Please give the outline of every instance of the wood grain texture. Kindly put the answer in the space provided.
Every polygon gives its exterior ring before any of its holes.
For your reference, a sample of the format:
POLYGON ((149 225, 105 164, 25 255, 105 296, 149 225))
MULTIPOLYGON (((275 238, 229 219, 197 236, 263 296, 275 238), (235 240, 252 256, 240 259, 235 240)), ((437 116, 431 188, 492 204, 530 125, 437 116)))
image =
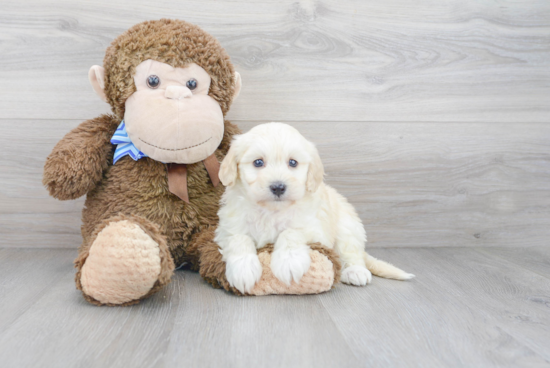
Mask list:
POLYGON ((0 331, 4 331, 6 327, 18 318, 26 313, 37 300, 50 293, 50 288, 59 283, 62 278, 67 275, 71 267, 72 261, 75 255, 65 250, 54 249, 46 251, 37 252, 30 249, 15 251, 0 248, 0 331))
MULTIPOLYGON (((334 319, 346 341, 361 361, 366 362, 366 366, 401 366, 522 367, 546 367, 550 365, 550 358, 546 343, 550 337, 550 329, 545 327, 550 323, 550 311, 546 305, 550 290, 550 279, 510 262, 501 260, 498 255, 502 248, 489 249, 491 256, 482 253, 486 248, 417 249, 413 250, 397 249, 373 249, 370 254, 390 261, 417 275, 414 286, 410 289, 407 284, 396 284, 390 280, 376 279, 368 293, 362 293, 346 288, 339 288, 322 300, 323 304, 334 319), (396 356, 403 359, 395 363, 396 356)), ((541 248, 537 250, 548 261, 550 254, 549 248, 541 248)), ((514 251, 529 254, 531 248, 514 251)))
MULTIPOLYGON (((170 367, 183 365, 189 367, 420 367, 549 367, 550 363, 547 343, 550 338, 550 278, 502 258, 510 249, 425 248, 421 249, 373 249, 370 253, 415 273, 418 277, 409 283, 375 278, 370 286, 360 288, 340 284, 330 292, 316 296, 237 297, 206 285, 196 273, 178 271, 167 288, 139 305, 121 308, 96 307, 86 303, 74 288, 74 271, 70 259, 77 254, 75 250, 0 250, 0 310, 0 353, 3 367, 170 367)), ((549 262, 550 250, 546 247, 515 250, 516 254, 536 256, 549 262)))
MULTIPOLYGON (((549 221, 550 203, 550 125, 535 123, 530 124, 432 123, 357 123, 297 122, 293 124, 309 139, 317 144, 327 172, 326 181, 347 197, 357 209, 367 229, 370 247, 504 246, 525 247, 546 246, 550 233, 549 221)), ((63 135, 77 125, 80 121, 19 120, 15 126, 0 120, 0 145, 6 152, 0 159, 0 245, 6 247, 77 247, 80 243, 80 216, 83 200, 61 202, 49 197, 41 183, 42 165, 50 150, 63 135), (44 133, 39 129, 49 126, 44 133)), ((245 132, 257 122, 236 122, 245 132)))
MULTIPOLYGON (((530 248, 525 252, 520 249, 514 248, 503 248, 494 249, 484 248, 479 250, 492 256, 500 257, 505 260, 513 263, 520 267, 528 269, 545 277, 550 278, 550 257, 548 257, 549 247, 539 249, 541 248, 533 247, 535 248, 530 248)), ((541 299, 541 303, 547 303, 547 300, 541 299)))
POLYGON ((109 110, 94 94, 87 81, 87 72, 92 64, 101 64, 106 48, 115 37, 134 24, 145 20, 169 17, 184 19, 199 25, 219 39, 234 61, 243 78, 244 88, 229 117, 235 120, 328 121, 381 121, 524 122, 549 122, 550 111, 550 2, 524 0, 503 2, 464 0, 439 1, 377 0, 335 1, 292 0, 260 1, 239 0, 228 2, 209 0, 170 1, 120 0, 101 1, 67 0, 3 0, 0 15, 0 119, 87 119, 109 110))

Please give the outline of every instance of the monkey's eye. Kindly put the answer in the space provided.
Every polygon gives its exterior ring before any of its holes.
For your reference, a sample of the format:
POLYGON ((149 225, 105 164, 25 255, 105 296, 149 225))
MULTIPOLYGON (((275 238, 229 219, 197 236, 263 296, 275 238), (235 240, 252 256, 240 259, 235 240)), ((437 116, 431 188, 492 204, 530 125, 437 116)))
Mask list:
POLYGON ((295 167, 299 164, 298 163, 296 160, 292 159, 290 159, 289 162, 289 166, 294 167, 295 167))
POLYGON ((158 76, 154 75, 150 75, 147 79, 146 82, 147 86, 152 89, 156 89, 159 85, 160 84, 160 80, 158 76))
POLYGON ((255 167, 260 167, 264 166, 264 161, 262 159, 258 159, 253 162, 253 163, 255 167))
POLYGON ((199 83, 195 80, 197 79, 189 79, 191 80, 187 81, 186 86, 191 90, 197 89, 196 88, 199 83))

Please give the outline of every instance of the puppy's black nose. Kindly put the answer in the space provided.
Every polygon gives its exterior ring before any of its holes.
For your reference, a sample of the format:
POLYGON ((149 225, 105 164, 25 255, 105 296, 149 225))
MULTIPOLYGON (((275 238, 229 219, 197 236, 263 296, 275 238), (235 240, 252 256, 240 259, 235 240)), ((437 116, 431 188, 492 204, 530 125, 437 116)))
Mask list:
POLYGON ((280 182, 276 182, 269 186, 272 193, 278 197, 279 197, 285 193, 286 189, 286 185, 280 182))

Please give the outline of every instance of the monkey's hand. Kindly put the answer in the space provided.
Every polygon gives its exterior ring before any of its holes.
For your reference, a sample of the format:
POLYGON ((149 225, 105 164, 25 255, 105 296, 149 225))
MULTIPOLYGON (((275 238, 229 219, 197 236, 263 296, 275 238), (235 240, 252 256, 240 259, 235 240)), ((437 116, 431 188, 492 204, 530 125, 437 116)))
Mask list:
POLYGON ((97 118, 85 121, 59 141, 47 159, 44 168, 43 182, 52 197, 62 200, 75 199, 84 195, 94 188, 102 178, 104 170, 108 167, 109 159, 112 155, 112 147, 110 140, 116 130, 119 123, 115 117, 110 115, 102 115, 97 118))

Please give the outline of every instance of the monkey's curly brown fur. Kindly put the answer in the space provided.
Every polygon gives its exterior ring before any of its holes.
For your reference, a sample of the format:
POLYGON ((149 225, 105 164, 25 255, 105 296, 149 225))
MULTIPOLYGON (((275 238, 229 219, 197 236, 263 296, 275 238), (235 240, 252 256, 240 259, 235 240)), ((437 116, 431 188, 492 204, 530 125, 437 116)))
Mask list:
MULTIPOLYGON (((154 240, 159 244, 161 255, 161 277, 146 297, 167 283, 175 265, 185 262, 197 263, 196 255, 185 252, 187 248, 202 230, 216 225, 219 199, 224 190, 222 185, 214 187, 202 162, 188 165, 188 188, 190 203, 186 203, 168 190, 166 164, 145 157, 137 161, 126 155, 113 165, 114 146, 109 141, 123 118, 125 101, 135 90, 133 78, 136 66, 145 60, 152 59, 182 68, 193 61, 207 71, 212 80, 209 95, 219 103, 224 115, 229 109, 234 93, 234 69, 227 55, 217 40, 196 26, 183 21, 162 19, 138 24, 116 38, 107 50, 104 62, 105 72, 105 92, 114 114, 101 116, 84 122, 65 136, 54 148, 45 164, 43 182, 53 197, 63 200, 72 199, 87 195, 82 217, 83 223, 81 228, 83 239, 75 265, 78 271, 76 277, 77 287, 81 290, 80 271, 86 261, 90 247, 98 232, 109 223, 124 218, 138 225, 154 240), (170 255, 162 255, 167 245, 170 255)), ((223 140, 214 154, 220 162, 227 153, 232 136, 240 132, 237 127, 225 120, 223 140)), ((95 304, 102 304, 87 295, 85 299, 95 304)))

